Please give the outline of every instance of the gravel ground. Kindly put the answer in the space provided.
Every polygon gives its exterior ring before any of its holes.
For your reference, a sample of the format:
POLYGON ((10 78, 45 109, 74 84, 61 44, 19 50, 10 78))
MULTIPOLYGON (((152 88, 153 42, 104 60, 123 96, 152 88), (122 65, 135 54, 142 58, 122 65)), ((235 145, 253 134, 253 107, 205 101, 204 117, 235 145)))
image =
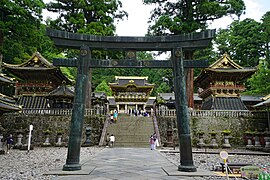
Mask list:
MULTIPOLYGON (((256 153, 256 151, 251 151, 244 149, 227 149, 229 150, 225 150, 230 154, 227 161, 229 163, 249 163, 259 167, 266 167, 269 171, 270 169, 270 156, 252 155, 243 155, 233 154, 233 152, 243 152, 253 154, 251 153, 256 153)), ((202 169, 208 170, 212 170, 213 166, 220 165, 220 162, 224 162, 223 161, 220 157, 219 152, 225 149, 207 149, 207 152, 214 152, 219 154, 198 153, 193 153, 193 158, 195 166, 202 169)), ((162 149, 167 153, 161 153, 163 154, 172 162, 175 164, 179 164, 180 160, 179 148, 170 152, 171 149, 162 149)), ((193 149, 193 151, 202 151, 204 150, 197 149, 193 149)))
MULTIPOLYGON (((43 148, 35 147, 35 149, 30 151, 30 152, 18 150, 14 149, 10 150, 9 154, 4 155, 0 155, 0 180, 35 180, 50 179, 54 176, 43 176, 43 173, 62 166, 64 166, 67 155, 67 148, 63 147, 59 148, 55 147, 49 147, 43 148)), ((98 153, 98 152, 104 148, 94 147, 81 147, 81 156, 82 164, 84 159, 88 159, 98 153)))
MULTIPOLYGON (((255 166, 262 168, 267 168, 267 169, 269 173, 270 167, 270 156, 252 155, 242 155, 234 154, 231 152, 239 152, 254 153, 254 151, 249 151, 245 149, 228 149, 227 152, 229 152, 228 163, 249 163, 255 166), (231 156, 230 151, 232 154, 231 156)), ((223 161, 220 157, 219 152, 223 150, 221 149, 207 149, 207 152, 215 152, 219 154, 199 153, 193 153, 193 157, 194 165, 200 169, 207 170, 213 170, 220 166, 220 162, 224 162, 223 161)), ((178 166, 180 163, 180 158, 179 149, 174 150, 170 149, 162 149, 165 150, 162 154, 163 155, 169 160, 173 163, 178 166), (168 150, 167 152, 165 151, 168 150)), ((228 178, 224 177, 203 177, 205 178, 200 178, 198 179, 206 180, 210 179, 221 180, 225 180, 228 178)), ((199 149, 193 149, 193 151, 197 151, 199 149)))
MULTIPOLYGON (((66 157, 67 152, 67 148, 63 147, 60 148, 52 147, 43 148, 35 147, 35 149, 28 154, 27 151, 23 151, 12 149, 9 154, 4 155, 0 155, 0 179, 3 180, 35 180, 50 179, 54 176, 43 176, 42 174, 52 169, 58 168, 65 164, 66 157)), ((219 154, 215 154, 193 153, 194 163, 198 168, 207 170, 211 170, 214 166, 218 165, 221 161, 219 154)), ((270 156, 241 155, 233 155, 229 157, 229 162, 239 162, 250 163, 259 167, 265 167, 270 171, 270 156)), ((88 159, 100 152, 104 148, 96 147, 81 147, 81 156, 82 164, 84 159, 88 159)), ((176 150, 176 152, 168 151, 165 153, 161 153, 168 159, 175 164, 179 166, 180 158, 179 151, 176 150)), ((204 179, 222 180, 227 178, 221 177, 206 177, 204 178, 196 178, 206 180, 204 179)), ((246 150, 233 149, 229 151, 242 152, 246 150)), ((207 150, 210 151, 214 151, 218 152, 221 150, 207 150)), ((173 150, 171 149, 164 149, 167 150, 173 150)))

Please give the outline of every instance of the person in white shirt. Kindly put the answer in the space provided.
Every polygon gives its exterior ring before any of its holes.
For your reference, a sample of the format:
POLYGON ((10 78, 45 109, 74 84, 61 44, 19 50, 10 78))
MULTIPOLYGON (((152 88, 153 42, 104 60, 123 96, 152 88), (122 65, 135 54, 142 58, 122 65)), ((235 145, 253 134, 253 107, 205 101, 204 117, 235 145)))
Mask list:
POLYGON ((110 147, 113 147, 114 146, 115 138, 115 137, 112 133, 110 137, 109 136, 110 143, 110 147))

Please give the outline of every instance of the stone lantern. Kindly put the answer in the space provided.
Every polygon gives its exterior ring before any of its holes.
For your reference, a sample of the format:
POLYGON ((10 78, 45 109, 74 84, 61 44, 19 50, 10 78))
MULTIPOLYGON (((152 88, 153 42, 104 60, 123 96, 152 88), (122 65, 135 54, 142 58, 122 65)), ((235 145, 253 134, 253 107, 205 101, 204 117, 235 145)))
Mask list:
POLYGON ((172 147, 173 145, 173 132, 172 128, 168 128, 170 129, 167 129, 167 137, 166 146, 168 147, 172 147))
POLYGON ((0 122, 0 154, 5 154, 5 150, 3 148, 3 142, 2 144, 3 135, 5 132, 5 130, 2 126, 0 122))
POLYGON ((226 130, 222 131, 222 133, 224 137, 224 143, 222 145, 223 148, 231 148, 231 146, 229 142, 229 138, 231 138, 231 136, 229 136, 231 132, 230 130, 226 130))
POLYGON ((91 146, 92 145, 91 138, 91 129, 92 131, 91 127, 86 127, 85 131, 86 139, 82 146, 87 147, 87 146, 91 146))
POLYGON ((51 146, 50 139, 51 130, 50 129, 46 129, 44 132, 45 138, 45 142, 41 145, 44 146, 51 146))
POLYGON ((263 151, 270 152, 270 132, 267 127, 266 130, 264 133, 265 147, 264 146, 263 151))
POLYGON ((260 138, 261 132, 259 132, 256 130, 254 134, 254 149, 257 150, 262 150, 262 146, 260 140, 260 138))
POLYGON ((57 133, 57 141, 55 145, 56 147, 60 147, 64 145, 62 141, 63 131, 64 130, 59 129, 61 130, 57 130, 56 135, 57 133))
POLYGON ((245 137, 247 140, 247 142, 246 149, 250 149, 253 148, 254 144, 253 146, 252 140, 254 132, 248 131, 245 132, 245 137))
POLYGON ((209 133, 211 137, 211 141, 209 145, 209 147, 214 148, 218 148, 218 143, 217 145, 216 138, 217 132, 216 132, 212 130, 210 133, 209 131, 209 133))
POLYGON ((22 141, 23 137, 23 131, 22 126, 20 129, 16 131, 17 137, 17 142, 14 146, 14 149, 20 149, 23 145, 22 141))
POLYGON ((203 140, 204 136, 204 132, 200 131, 197 133, 199 137, 198 136, 199 140, 199 141, 197 145, 200 149, 201 148, 205 147, 204 138, 203 140))

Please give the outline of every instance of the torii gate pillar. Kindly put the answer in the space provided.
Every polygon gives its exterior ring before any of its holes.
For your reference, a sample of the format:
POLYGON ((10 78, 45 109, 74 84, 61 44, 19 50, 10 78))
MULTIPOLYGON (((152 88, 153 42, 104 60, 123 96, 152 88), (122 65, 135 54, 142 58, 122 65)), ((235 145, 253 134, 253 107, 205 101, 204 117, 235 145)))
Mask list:
POLYGON ((194 166, 192 154, 192 149, 190 132, 189 121, 188 107, 187 103, 186 90, 186 79, 184 70, 183 59, 183 55, 182 48, 179 47, 172 50, 172 59, 174 80, 175 96, 176 110, 177 118, 178 134, 180 150, 181 151, 180 156, 180 166, 179 164, 178 169, 179 171, 190 172, 196 172, 196 167, 194 166))
POLYGON ((80 60, 78 64, 77 76, 76 81, 75 90, 75 97, 72 112, 71 122, 71 126, 68 145, 68 152, 67 156, 66 163, 63 167, 63 170, 70 171, 79 170, 81 169, 80 158, 81 141, 82 137, 82 132, 84 120, 85 105, 85 101, 87 92, 87 82, 89 78, 89 65, 91 57, 91 52, 88 46, 82 46, 80 49, 80 60))

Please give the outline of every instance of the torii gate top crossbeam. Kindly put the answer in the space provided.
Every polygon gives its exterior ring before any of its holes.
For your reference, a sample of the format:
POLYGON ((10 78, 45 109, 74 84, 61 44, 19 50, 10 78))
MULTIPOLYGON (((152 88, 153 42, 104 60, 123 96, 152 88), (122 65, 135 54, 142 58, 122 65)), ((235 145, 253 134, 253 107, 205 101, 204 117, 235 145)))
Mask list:
POLYGON ((47 28, 47 35, 52 38, 54 42, 57 47, 67 48, 78 49, 83 45, 87 46, 91 49, 118 49, 127 50, 150 51, 169 51, 176 47, 180 47, 184 50, 192 50, 200 48, 204 48, 208 46, 215 34, 215 30, 206 30, 206 31, 187 34, 178 35, 162 36, 155 36, 135 37, 113 36, 100 36, 84 34, 80 34, 63 31, 47 28))

